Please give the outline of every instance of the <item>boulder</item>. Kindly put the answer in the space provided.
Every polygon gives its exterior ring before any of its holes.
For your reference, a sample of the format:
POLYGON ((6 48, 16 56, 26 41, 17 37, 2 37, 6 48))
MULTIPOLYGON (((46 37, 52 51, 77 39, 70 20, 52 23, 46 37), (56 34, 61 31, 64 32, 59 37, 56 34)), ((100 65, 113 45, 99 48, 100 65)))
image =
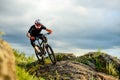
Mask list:
POLYGON ((12 51, 12 49, 9 44, 5 41, 1 39, 0 40, 0 80, 16 80, 16 77, 15 68, 16 70, 15 65, 15 59, 14 55, 12 51))

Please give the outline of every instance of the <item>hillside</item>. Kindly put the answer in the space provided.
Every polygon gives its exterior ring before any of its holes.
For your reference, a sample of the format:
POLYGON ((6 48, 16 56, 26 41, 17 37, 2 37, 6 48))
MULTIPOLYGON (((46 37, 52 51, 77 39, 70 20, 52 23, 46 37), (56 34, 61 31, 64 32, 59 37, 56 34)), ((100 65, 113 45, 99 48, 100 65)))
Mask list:
MULTIPOLYGON (((83 56, 74 58, 76 57, 75 56, 71 54, 59 54, 61 55, 57 54, 57 59, 59 60, 56 65, 53 65, 49 63, 44 64, 46 65, 41 65, 36 62, 34 62, 30 64, 29 65, 28 72, 29 70, 30 74, 34 74, 35 76, 39 76, 44 77, 45 80, 50 80, 48 79, 55 80, 118 80, 118 73, 115 74, 117 75, 106 73, 103 71, 99 69, 99 72, 97 69, 93 68, 93 66, 85 64, 84 64, 78 60, 82 57, 85 57, 83 61, 86 61, 86 59, 89 59, 85 56, 89 55, 87 54, 83 56), (71 55, 71 58, 70 56, 71 55)), ((92 56, 97 54, 97 52, 95 53, 93 52, 91 56, 92 58, 92 56)), ((111 68, 109 69, 113 69, 113 70, 117 68, 112 67, 114 68, 109 67, 111 68)), ((104 70, 108 70, 106 69, 108 68, 104 69, 104 70)), ((110 55, 105 54, 108 56, 110 55)), ((103 55, 102 53, 101 55, 103 55)))
MULTIPOLYGON (((3 67, 4 69, 4 70, 11 66, 13 66, 12 68, 10 71, 9 69, 9 73, 12 73, 12 71, 13 68, 14 73, 13 80, 17 80, 15 78, 18 80, 119 80, 118 77, 119 79, 120 60, 115 57, 113 57, 107 54, 108 53, 103 53, 99 51, 97 52, 91 52, 86 54, 82 56, 77 57, 72 54, 56 53, 57 63, 56 65, 52 65, 49 58, 46 58, 45 65, 43 65, 37 61, 34 55, 32 56, 26 57, 25 53, 24 52, 20 52, 16 50, 12 50, 10 47, 10 51, 7 51, 8 49, 9 48, 5 49, 3 48, 7 45, 5 45, 1 43, 0 46, 0 61, 2 54, 7 56, 12 55, 11 58, 13 57, 13 59, 11 59, 7 60, 6 56, 1 58, 3 59, 4 58, 4 61, 6 61, 6 59, 9 63, 9 61, 13 62, 5 65, 7 67, 3 67), (15 76, 15 68, 16 70, 16 77, 15 76), (15 59, 14 61, 14 57, 15 55, 15 59), (16 68, 15 66, 16 63, 16 68)), ((1 75, 0 76, 0 80, 4 80, 1 77, 1 75)), ((6 78, 5 80, 11 80, 11 79, 6 78)), ((1 67, 3 65, 1 64, 0 64, 1 67)), ((1 74, 3 75, 1 71, 0 73, 1 74)), ((2 42, 4 42, 3 39, 2 42)), ((7 44, 6 41, 5 44, 7 44)))
POLYGON ((48 65, 40 66, 35 69, 33 66, 31 69, 33 68, 35 70, 30 73, 37 75, 35 76, 40 76, 44 77, 45 80, 50 80, 48 79, 57 80, 118 80, 118 79, 112 76, 102 73, 96 71, 88 66, 81 63, 76 62, 67 60, 65 61, 61 61, 59 62, 55 65, 50 65, 50 64, 48 65))

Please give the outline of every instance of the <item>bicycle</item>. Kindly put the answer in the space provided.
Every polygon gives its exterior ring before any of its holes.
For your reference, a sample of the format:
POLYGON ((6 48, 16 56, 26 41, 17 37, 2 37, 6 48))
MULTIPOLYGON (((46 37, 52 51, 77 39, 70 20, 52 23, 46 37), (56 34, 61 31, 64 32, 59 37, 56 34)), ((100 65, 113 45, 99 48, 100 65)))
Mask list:
POLYGON ((52 64, 56 64, 56 58, 53 50, 51 46, 47 43, 48 41, 46 35, 49 35, 49 33, 45 33, 47 34, 42 34, 42 36, 38 36, 36 38, 38 45, 36 45, 40 51, 39 53, 35 52, 38 60, 39 62, 43 62, 44 65, 45 62, 45 56, 47 53, 49 57, 52 63, 52 64), (40 42, 40 38, 42 37, 43 40, 40 42))

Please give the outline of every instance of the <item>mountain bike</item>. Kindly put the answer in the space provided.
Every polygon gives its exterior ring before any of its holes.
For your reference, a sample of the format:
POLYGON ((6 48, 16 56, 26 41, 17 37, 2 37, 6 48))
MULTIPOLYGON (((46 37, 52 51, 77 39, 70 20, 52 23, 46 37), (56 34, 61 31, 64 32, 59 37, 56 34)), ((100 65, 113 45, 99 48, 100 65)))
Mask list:
POLYGON ((46 35, 49 35, 49 33, 45 33, 47 34, 42 34, 42 36, 37 36, 36 39, 38 44, 36 45, 38 48, 40 52, 39 53, 35 52, 37 57, 38 61, 43 63, 44 65, 45 61, 45 56, 47 53, 47 57, 48 55, 50 59, 52 63, 52 64, 56 64, 56 58, 54 52, 52 48, 48 43, 48 41, 46 35), (42 38, 42 40, 40 43, 40 39, 42 38))

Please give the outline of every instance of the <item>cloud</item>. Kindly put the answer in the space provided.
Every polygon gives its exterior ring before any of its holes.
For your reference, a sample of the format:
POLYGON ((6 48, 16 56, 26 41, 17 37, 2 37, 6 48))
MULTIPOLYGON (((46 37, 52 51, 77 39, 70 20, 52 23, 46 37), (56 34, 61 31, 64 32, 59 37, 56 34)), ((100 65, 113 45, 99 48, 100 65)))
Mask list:
POLYGON ((75 0, 73 1, 74 5, 78 5, 79 7, 79 5, 92 8, 96 8, 109 9, 120 9, 119 2, 120 4, 120 1, 118 0, 102 0, 98 1, 92 0, 83 0, 85 1, 79 0, 75 0))
POLYGON ((103 0, 99 1, 91 0, 63 0, 51 0, 53 1, 45 0, 35 0, 37 1, 29 0, 19 0, 21 1, 12 0, 6 1, 8 0, 2 0, 0 6, 0 29, 6 33, 6 35, 2 37, 12 44, 17 45, 19 49, 23 46, 30 47, 29 40, 25 35, 30 26, 34 24, 34 20, 38 18, 40 18, 42 23, 47 27, 53 29, 53 34, 50 36, 48 36, 50 44, 54 47, 56 51, 66 51, 68 50, 72 52, 72 50, 74 51, 79 49, 84 51, 91 50, 95 50, 99 48, 107 49, 111 49, 115 47, 115 46, 120 47, 120 19, 120 7, 119 5, 120 1, 118 0, 103 0))

